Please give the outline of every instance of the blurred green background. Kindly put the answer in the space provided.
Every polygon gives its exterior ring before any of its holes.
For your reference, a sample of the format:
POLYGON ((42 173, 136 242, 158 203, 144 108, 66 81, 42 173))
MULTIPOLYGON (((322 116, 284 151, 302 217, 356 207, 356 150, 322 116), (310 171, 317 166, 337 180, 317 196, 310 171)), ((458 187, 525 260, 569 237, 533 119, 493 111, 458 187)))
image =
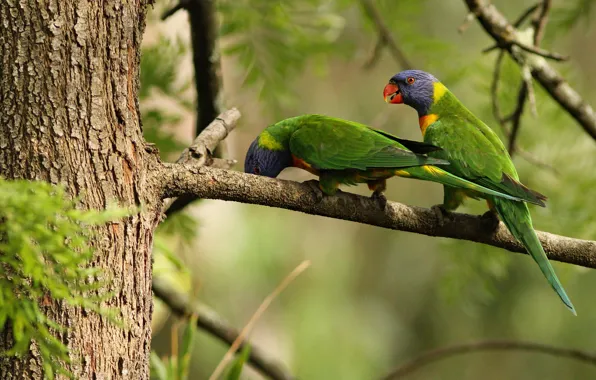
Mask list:
MULTIPOLYGON (((473 243, 416 235, 278 209, 205 199, 165 223, 156 237, 156 276, 166 274, 164 252, 178 256, 189 278, 176 274, 180 286, 241 329, 261 302, 300 261, 310 259, 313 265, 286 289, 261 318, 249 340, 285 363, 301 379, 374 379, 427 350, 447 345, 495 338, 532 341, 596 352, 596 273, 590 270, 558 263, 554 265, 579 314, 575 317, 565 309, 529 257, 473 243)), ((380 93, 389 78, 402 69, 385 48, 372 68, 364 68, 377 41, 376 30, 356 0, 220 0, 216 2, 221 36, 218 42, 223 83, 221 108, 238 107, 243 115, 235 131, 225 141, 227 156, 239 160, 236 170, 241 170, 247 146, 266 125, 283 118, 306 113, 321 113, 365 123, 408 139, 421 140, 415 110, 385 104, 380 93)), ((596 203, 593 198, 596 185, 596 151, 594 141, 535 83, 538 115, 524 114, 518 143, 524 150, 557 170, 540 167, 517 155, 514 160, 523 182, 549 196, 548 208, 531 207, 535 228, 577 238, 596 239, 596 203)), ((428 0, 412 1, 374 1, 396 41, 416 68, 433 72, 474 112, 505 138, 491 112, 490 86, 496 53, 484 54, 480 51, 494 43, 474 20, 462 35, 457 30, 468 12, 463 1, 428 0)), ((172 161, 194 136, 194 96, 187 16, 182 10, 164 22, 158 18, 171 2, 160 1, 151 12, 144 44, 142 75, 142 104, 144 129, 149 140, 157 143, 164 158, 172 161)), ((412 379, 596 379, 596 367, 567 359, 515 351, 467 354, 433 364, 408 376, 412 379)), ((555 0, 543 46, 571 56, 569 63, 552 63, 590 104, 596 105, 596 29, 590 22, 591 0, 555 0)), ((389 180, 388 199, 425 208, 443 201, 441 185, 404 179, 389 180)), ((192 354, 191 379, 207 379, 228 348, 205 333, 198 332, 192 354)), ((156 309, 153 348, 161 356, 171 353, 172 318, 158 302, 156 309)), ((520 78, 519 69, 507 58, 504 62, 500 98, 505 113, 514 108, 520 78)), ((511 21, 535 2, 502 0, 493 2, 511 21)), ((303 181, 312 177, 308 173, 294 168, 283 171, 281 178, 303 181)), ((484 213, 484 202, 469 201, 460 212, 484 213)), ((246 367, 241 378, 258 379, 260 375, 246 367)), ((344 190, 369 195, 365 185, 344 190)))

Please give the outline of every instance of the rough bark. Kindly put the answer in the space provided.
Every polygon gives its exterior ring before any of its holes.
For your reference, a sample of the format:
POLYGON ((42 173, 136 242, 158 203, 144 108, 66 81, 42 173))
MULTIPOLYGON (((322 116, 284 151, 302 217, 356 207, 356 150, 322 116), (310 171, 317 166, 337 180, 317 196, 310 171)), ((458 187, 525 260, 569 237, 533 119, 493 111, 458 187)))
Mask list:
MULTIPOLYGON (((146 183, 146 171, 157 163, 157 158, 145 150, 137 101, 140 48, 148 0, 1 0, 0 8, 0 175, 10 179, 35 179, 63 185, 73 197, 80 197, 82 208, 102 209, 115 203, 125 206, 144 204, 143 213, 98 229, 90 244, 96 248, 96 263, 111 279, 109 288, 101 291, 116 293, 108 304, 120 309, 127 328, 121 330, 94 314, 56 303, 46 308, 49 316, 71 329, 60 337, 71 350, 72 364, 67 367, 79 379, 148 379, 152 308, 151 275, 151 251, 154 228, 158 222, 160 205, 153 204, 156 192, 146 183)), ((33 346, 28 357, 19 360, 9 357, 0 357, 0 379, 43 379, 39 358, 33 346)), ((0 331, 0 351, 11 346, 10 334, 0 331)))

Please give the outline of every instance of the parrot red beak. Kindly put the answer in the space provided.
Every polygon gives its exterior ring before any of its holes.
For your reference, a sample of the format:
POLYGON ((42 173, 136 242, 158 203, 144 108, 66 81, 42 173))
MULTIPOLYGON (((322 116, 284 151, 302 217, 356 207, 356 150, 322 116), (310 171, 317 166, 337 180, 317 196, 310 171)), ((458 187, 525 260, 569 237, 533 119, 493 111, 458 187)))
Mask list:
POLYGON ((384 98, 385 102, 389 103, 390 104, 399 104, 403 103, 403 98, 398 86, 396 84, 392 83, 388 83, 385 87, 383 93, 384 98))

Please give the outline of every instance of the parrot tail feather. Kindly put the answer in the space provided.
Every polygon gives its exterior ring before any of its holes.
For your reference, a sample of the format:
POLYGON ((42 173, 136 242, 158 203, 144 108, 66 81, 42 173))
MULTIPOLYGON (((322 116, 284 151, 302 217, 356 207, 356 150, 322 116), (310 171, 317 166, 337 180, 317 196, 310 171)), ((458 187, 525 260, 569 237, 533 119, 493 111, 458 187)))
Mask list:
POLYGON ((512 190, 514 190, 512 194, 517 195, 526 200, 534 204, 536 204, 542 207, 545 207, 545 202, 548 198, 544 195, 536 191, 531 189, 524 185, 520 182, 514 179, 510 176, 506 174, 503 174, 502 179, 502 183, 512 190))
POLYGON ((417 167, 412 167, 403 169, 399 169, 394 172, 397 176, 430 181, 453 187, 476 191, 476 192, 513 201, 517 201, 522 202, 521 198, 506 194, 502 192, 496 191, 474 183, 454 175, 446 171, 435 166, 427 165, 417 167))
POLYGON ((498 214, 508 229, 515 238, 522 243, 528 252, 537 264, 551 286, 555 291, 567 308, 575 315, 577 314, 571 301, 567 295, 554 270, 533 228, 530 214, 526 204, 522 202, 512 202, 501 199, 495 198, 491 200, 494 204, 498 214))

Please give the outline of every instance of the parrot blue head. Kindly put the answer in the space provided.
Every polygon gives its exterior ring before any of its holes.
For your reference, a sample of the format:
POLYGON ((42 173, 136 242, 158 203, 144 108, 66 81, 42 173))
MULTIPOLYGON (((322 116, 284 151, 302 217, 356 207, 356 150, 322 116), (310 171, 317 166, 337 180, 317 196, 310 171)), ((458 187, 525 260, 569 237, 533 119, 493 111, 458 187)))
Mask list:
POLYGON ((403 103, 412 107, 418 111, 419 116, 423 116, 427 114, 434 101, 435 83, 439 82, 434 76, 426 72, 419 70, 405 70, 393 76, 385 87, 383 94, 386 102, 392 104, 399 104, 403 103))
POLYGON ((245 160, 244 172, 274 178, 285 168, 291 166, 292 162, 291 152, 285 150, 273 150, 260 146, 257 138, 251 144, 247 152, 245 160))

